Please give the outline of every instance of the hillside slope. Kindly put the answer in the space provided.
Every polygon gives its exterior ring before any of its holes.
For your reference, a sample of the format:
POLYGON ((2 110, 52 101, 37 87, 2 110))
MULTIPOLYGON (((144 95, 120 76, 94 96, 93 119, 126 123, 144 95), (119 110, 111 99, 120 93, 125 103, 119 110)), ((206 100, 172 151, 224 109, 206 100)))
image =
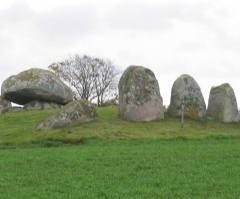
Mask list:
POLYGON ((122 120, 118 117, 118 111, 116 107, 105 107, 96 109, 98 116, 94 122, 89 123, 64 129, 42 132, 37 132, 35 129, 37 124, 52 114, 55 110, 34 111, 11 113, 0 115, 0 145, 10 145, 29 144, 58 142, 71 143, 80 143, 86 139, 90 138, 111 139, 154 139, 158 138, 165 139, 200 139, 208 137, 238 137, 240 134, 240 124, 225 124, 213 121, 200 121, 186 120, 185 127, 181 128, 180 120, 176 118, 166 118, 160 121, 146 122, 130 122, 122 120))

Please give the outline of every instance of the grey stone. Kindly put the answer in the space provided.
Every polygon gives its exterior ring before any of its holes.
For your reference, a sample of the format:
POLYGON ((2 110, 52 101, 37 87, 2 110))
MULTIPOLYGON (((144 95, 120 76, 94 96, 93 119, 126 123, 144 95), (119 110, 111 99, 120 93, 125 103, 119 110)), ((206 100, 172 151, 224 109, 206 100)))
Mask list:
POLYGON ((26 110, 40 110, 52 108, 61 108, 62 105, 56 104, 57 103, 45 102, 37 101, 34 101, 30 102, 26 104, 25 104, 23 109, 26 110))
POLYGON ((208 106, 207 115, 208 117, 224 122, 237 122, 239 117, 238 110, 237 102, 233 88, 227 83, 221 85, 216 87, 212 87, 210 93, 208 106))
POLYGON ((93 121, 96 115, 96 108, 90 102, 82 101, 75 101, 66 105, 61 109, 49 118, 44 121, 38 125, 37 129, 38 131, 45 130, 68 127, 74 125, 88 122, 93 121))
POLYGON ((47 70, 40 69, 36 68, 33 68, 22 72, 17 75, 10 77, 3 82, 1 90, 2 96, 6 99, 12 102, 22 105, 29 103, 29 102, 37 100, 37 101, 52 102, 59 104, 67 104, 73 100, 73 94, 70 88, 65 85, 55 74, 47 70))
POLYGON ((198 84, 193 77, 190 76, 186 74, 179 76, 172 86, 170 105, 168 109, 168 114, 171 116, 177 117, 181 116, 182 112, 182 102, 184 105, 184 115, 189 118, 192 119, 201 119, 205 117, 206 111, 206 105, 200 88, 198 84))
POLYGON ((20 112, 24 111, 23 108, 24 107, 16 106, 13 106, 9 107, 3 110, 2 112, 3 114, 7 113, 16 112, 20 112))
POLYGON ((11 103, 8 101, 4 99, 2 99, 4 98, 0 96, 0 113, 6 112, 8 108, 9 109, 11 107, 11 103))
POLYGON ((154 74, 150 69, 140 66, 131 66, 126 69, 121 78, 118 86, 119 88, 119 107, 120 115, 123 119, 135 121, 148 121, 160 119, 164 119, 164 113, 162 99, 159 88, 158 82, 154 74))

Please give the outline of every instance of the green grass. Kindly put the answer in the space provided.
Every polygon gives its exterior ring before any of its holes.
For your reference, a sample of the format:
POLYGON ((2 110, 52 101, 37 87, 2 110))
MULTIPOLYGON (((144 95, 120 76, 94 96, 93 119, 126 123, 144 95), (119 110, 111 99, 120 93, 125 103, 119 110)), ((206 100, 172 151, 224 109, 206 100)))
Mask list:
POLYGON ((111 139, 154 139, 158 138, 165 139, 202 139, 208 137, 240 137, 240 123, 236 124, 225 124, 213 121, 200 121, 186 120, 185 127, 181 128, 180 120, 176 118, 166 118, 165 120, 149 122, 130 122, 119 119, 117 109, 114 107, 105 107, 103 108, 97 108, 98 116, 94 122, 68 128, 42 132, 35 131, 37 124, 52 114, 55 110, 34 111, 15 113, 11 113, 0 115, 0 145, 18 145, 36 143, 64 142, 77 143, 90 138, 111 139))
POLYGON ((113 140, 109 141, 91 140, 81 145, 43 148, 39 147, 31 148, 12 149, 0 150, 0 188, 1 198, 7 199, 12 198, 40 198, 44 199, 55 198, 61 199, 69 198, 73 199, 82 198, 138 198, 216 198, 239 198, 240 192, 239 186, 240 160, 240 140, 228 139, 215 140, 207 139, 203 141, 183 140, 130 140, 121 141, 113 140))
POLYGON ((113 107, 98 108, 98 116, 94 122, 65 129, 61 129, 44 132, 35 132, 37 124, 52 114, 54 110, 11 113, 0 115, 0 198, 8 199, 29 198, 55 199, 102 198, 180 198, 239 198, 240 192, 239 184, 240 160, 240 124, 224 124, 214 121, 199 121, 187 120, 183 129, 178 118, 167 118, 161 121, 145 122, 130 122, 119 119, 117 109, 113 107))

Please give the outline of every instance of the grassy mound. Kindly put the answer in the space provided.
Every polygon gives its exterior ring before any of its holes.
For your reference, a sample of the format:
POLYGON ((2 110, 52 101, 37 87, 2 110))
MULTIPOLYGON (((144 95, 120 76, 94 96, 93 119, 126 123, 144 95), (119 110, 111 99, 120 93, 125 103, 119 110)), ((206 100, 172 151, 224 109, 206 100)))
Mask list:
POLYGON ((42 132, 37 132, 35 129, 38 124, 53 113, 55 110, 34 111, 11 113, 0 115, 0 145, 5 145, 44 144, 73 143, 82 143, 84 140, 92 138, 105 139, 122 139, 126 140, 131 139, 155 139, 159 138, 164 139, 199 139, 211 137, 217 138, 228 137, 238 137, 240 134, 240 124, 225 124, 213 121, 202 121, 186 120, 184 128, 181 128, 180 120, 176 118, 168 118, 159 121, 145 122, 131 122, 122 120, 118 116, 118 111, 116 107, 105 107, 96 109, 98 116, 94 122, 68 128, 42 132))

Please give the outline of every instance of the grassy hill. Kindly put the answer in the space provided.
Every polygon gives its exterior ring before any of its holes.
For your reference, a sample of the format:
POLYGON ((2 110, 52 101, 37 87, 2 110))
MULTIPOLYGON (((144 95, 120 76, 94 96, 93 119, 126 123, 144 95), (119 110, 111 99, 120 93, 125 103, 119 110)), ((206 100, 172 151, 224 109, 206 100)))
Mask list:
POLYGON ((225 124, 213 121, 198 121, 186 120, 184 128, 181 128, 180 120, 176 118, 166 118, 164 120, 149 122, 131 122, 122 120, 118 116, 118 112, 116 107, 104 107, 97 109, 97 116, 96 121, 78 126, 68 128, 42 132, 37 132, 35 129, 37 124, 52 114, 55 110, 34 111, 11 113, 0 115, 0 145, 44 144, 70 143, 80 143, 88 139, 96 138, 105 139, 154 139, 158 138, 165 139, 199 139, 211 137, 219 138, 224 137, 240 137, 240 124, 225 124))
POLYGON ((129 122, 119 119, 116 107, 98 108, 98 116, 95 122, 65 129, 61 129, 47 132, 36 132, 35 128, 40 121, 52 114, 54 110, 37 111, 5 114, 0 116, 0 194, 0 198, 8 199, 25 198, 35 198, 48 199, 54 198, 63 199, 67 198, 76 199, 82 198, 86 199, 99 198, 157 198, 223 198, 239 198, 240 192, 239 186, 240 156, 239 124, 224 124, 212 121, 197 121, 187 120, 183 129, 178 118, 166 118, 165 120, 146 123, 142 122, 129 122))

